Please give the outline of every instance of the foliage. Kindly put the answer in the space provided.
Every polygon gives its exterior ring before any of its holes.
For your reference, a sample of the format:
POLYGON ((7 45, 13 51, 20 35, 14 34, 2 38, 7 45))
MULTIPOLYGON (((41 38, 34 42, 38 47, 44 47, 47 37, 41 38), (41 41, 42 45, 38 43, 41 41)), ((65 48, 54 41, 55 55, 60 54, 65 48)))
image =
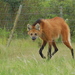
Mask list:
POLYGON ((0 67, 1 65, 0 70, 1 68, 0 73, 2 75, 70 75, 75 74, 75 68, 74 70, 75 66, 75 62, 74 64, 75 61, 70 59, 71 60, 68 60, 64 58, 58 59, 56 61, 56 59, 49 61, 40 61, 35 58, 36 59, 28 60, 27 58, 27 60, 24 58, 22 58, 18 57, 17 59, 13 61, 14 60, 9 61, 11 60, 4 60, 4 62, 2 61, 0 61, 1 64, 0 67))
POLYGON ((10 32, 5 29, 7 28, 2 29, 1 27, 0 29, 0 44, 1 42, 4 46, 6 44, 8 40, 7 40, 9 36, 9 34, 10 32))
POLYGON ((4 29, 0 28, 0 37, 3 38, 8 38, 9 37, 9 33, 11 32, 6 31, 5 27, 4 29))
MULTIPOLYGON (((48 61, 47 59, 42 59, 39 54, 38 49, 39 51, 39 47, 37 47, 37 43, 36 42, 32 42, 32 40, 28 39, 29 40, 21 39, 14 39, 16 40, 12 40, 12 42, 10 46, 8 48, 0 42, 0 74, 3 75, 70 75, 75 74, 75 60, 73 59, 72 58, 70 52, 70 50, 62 44, 61 43, 57 44, 58 48, 60 49, 54 56, 53 58, 52 56, 52 59, 48 61)), ((48 47, 45 47, 43 52, 46 56, 47 50, 48 47)), ((72 44, 75 49, 75 45, 73 42, 72 44)))
POLYGON ((75 33, 75 21, 74 23, 75 17, 74 18, 75 14, 75 10, 74 12, 75 6, 75 1, 73 0, 64 0, 66 1, 62 0, 1 0, 0 3, 1 11, 0 9, 1 14, 0 15, 1 15, 0 19, 1 19, 0 27, 4 28, 4 26, 5 26, 7 30, 11 30, 11 29, 13 26, 14 21, 16 16, 19 5, 21 4, 23 5, 22 12, 20 16, 20 18, 17 25, 16 31, 19 36, 20 36, 19 33, 21 33, 23 35, 27 33, 26 30, 26 26, 29 22, 31 24, 37 20, 37 19, 42 18, 52 18, 57 16, 61 16, 60 12, 61 14, 60 8, 62 5, 62 16, 64 19, 68 19, 68 23, 71 28, 71 33, 73 37, 75 33), (4 13, 4 14, 1 13, 5 12, 4 13))

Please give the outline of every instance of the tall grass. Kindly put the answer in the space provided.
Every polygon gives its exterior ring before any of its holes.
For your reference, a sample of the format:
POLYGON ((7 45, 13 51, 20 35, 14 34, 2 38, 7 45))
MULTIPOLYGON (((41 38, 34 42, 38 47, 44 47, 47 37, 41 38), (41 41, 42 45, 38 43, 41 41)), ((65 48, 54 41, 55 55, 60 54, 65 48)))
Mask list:
POLYGON ((3 75, 71 75, 75 74, 75 61, 71 59, 72 60, 67 60, 64 58, 56 59, 48 61, 46 60, 40 60, 42 61, 35 59, 33 59, 29 60, 31 59, 26 59, 23 57, 17 57, 17 58, 15 61, 14 59, 10 60, 4 60, 4 63, 2 60, 0 63, 1 64, 0 67, 0 74, 3 75))
MULTIPOLYGON (((47 59, 42 59, 39 54, 38 52, 39 48, 40 48, 38 44, 38 40, 35 42, 34 42, 30 39, 24 40, 26 39, 16 39, 12 40, 12 41, 9 47, 7 48, 5 44, 2 44, 0 41, 0 75, 75 75, 75 60, 73 59, 72 58, 70 51, 66 46, 60 43, 57 44, 57 45, 59 49, 59 51, 53 56, 51 60, 48 61, 47 59)), ((46 46, 43 52, 43 53, 46 57, 47 50, 47 46, 46 46)), ((72 44, 75 49, 74 43, 72 44)), ((39 41, 41 41, 40 39, 39 41)))
MULTIPOLYGON (((59 51, 53 56, 51 60, 43 59, 41 58, 38 52, 42 41, 41 40, 37 40, 34 42, 30 39, 29 38, 25 40, 26 39, 13 39, 11 42, 10 46, 8 48, 6 47, 8 35, 9 35, 9 31, 8 33, 5 28, 3 31, 1 28, 0 31, 0 37, 1 35, 0 40, 0 75, 75 75, 75 60, 73 59, 72 58, 70 50, 64 45, 61 43, 57 43, 57 45, 59 49, 59 51)), ((48 48, 47 45, 43 51, 43 53, 46 57, 47 55, 47 50, 48 48)), ((74 50, 75 48, 75 43, 72 43, 74 50)), ((52 50, 53 52, 53 49, 52 50)))

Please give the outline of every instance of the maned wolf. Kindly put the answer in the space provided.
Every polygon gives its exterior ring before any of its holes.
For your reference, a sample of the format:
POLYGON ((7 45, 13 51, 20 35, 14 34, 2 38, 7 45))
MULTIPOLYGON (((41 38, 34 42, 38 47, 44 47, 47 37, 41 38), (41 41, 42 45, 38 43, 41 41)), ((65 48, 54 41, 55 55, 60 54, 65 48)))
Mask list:
POLYGON ((40 19, 36 21, 33 25, 29 25, 28 23, 27 27, 28 33, 32 39, 33 40, 34 40, 38 37, 40 37, 43 41, 42 45, 39 51, 39 53, 43 59, 44 58, 46 57, 42 54, 42 51, 47 43, 48 43, 49 47, 48 52, 47 56, 48 54, 48 58, 51 58, 58 50, 58 49, 55 43, 55 39, 59 38, 61 35, 63 43, 71 50, 72 57, 74 58, 74 53, 73 49, 71 45, 70 36, 70 30, 67 24, 64 19, 63 19, 59 17, 54 17, 56 18, 48 19, 40 19), (52 44, 54 48, 55 49, 53 53, 51 55, 51 48, 52 44))

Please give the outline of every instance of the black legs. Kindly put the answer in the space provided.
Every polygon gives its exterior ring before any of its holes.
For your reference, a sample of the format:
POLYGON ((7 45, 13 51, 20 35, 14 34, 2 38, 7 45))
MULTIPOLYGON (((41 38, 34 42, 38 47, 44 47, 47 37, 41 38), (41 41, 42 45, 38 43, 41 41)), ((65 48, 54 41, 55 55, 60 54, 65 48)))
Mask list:
MULTIPOLYGON (((47 55, 48 57, 49 60, 58 50, 57 45, 56 47, 55 41, 51 41, 53 42, 48 42, 49 46, 47 55), (51 51, 52 45, 54 48, 54 52, 52 54, 51 51)), ((46 58, 42 53, 43 50, 47 42, 45 41, 43 41, 43 43, 39 51, 39 53, 42 58, 46 58)), ((72 57, 73 59, 74 57, 74 50, 70 47, 69 47, 71 51, 72 57)), ((67 44, 67 46, 68 46, 68 45, 67 44)))
POLYGON ((71 49, 72 58, 74 59, 74 51, 75 50, 71 49))
MULTIPOLYGON (((49 60, 58 50, 58 47, 57 49, 56 45, 54 41, 50 42, 49 41, 49 46, 47 55, 48 57, 49 60), (55 49, 53 53, 51 55, 51 45, 53 45, 54 49, 55 49)), ((46 58, 42 53, 43 50, 47 42, 45 41, 43 41, 43 43, 39 51, 39 53, 42 58, 46 58)))
POLYGON ((44 48, 47 42, 45 41, 43 41, 43 43, 39 51, 39 53, 42 58, 46 58, 42 53, 42 51, 44 48))
POLYGON ((52 48, 50 44, 49 47, 47 55, 48 59, 50 59, 52 57, 51 52, 51 50, 52 48))
POLYGON ((50 41, 49 45, 48 54, 47 55, 49 60, 58 50, 58 49, 54 41, 52 41, 52 44, 50 41), (53 45, 54 49, 54 51, 51 55, 51 45, 53 45))
POLYGON ((54 48, 55 51, 51 54, 54 55, 58 50, 58 49, 54 41, 53 40, 52 44, 54 48))
POLYGON ((39 53, 42 58, 46 58, 42 53, 42 51, 44 48, 43 44, 39 51, 39 53))

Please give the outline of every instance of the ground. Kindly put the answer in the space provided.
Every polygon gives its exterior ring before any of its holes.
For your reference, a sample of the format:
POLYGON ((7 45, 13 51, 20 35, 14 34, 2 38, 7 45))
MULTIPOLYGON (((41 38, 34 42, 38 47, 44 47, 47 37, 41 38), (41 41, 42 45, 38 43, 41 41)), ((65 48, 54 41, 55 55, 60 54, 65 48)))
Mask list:
MULTIPOLYGON (((41 58, 39 54, 39 50, 40 46, 38 44, 39 41, 43 42, 41 40, 37 40, 33 42, 31 39, 15 39, 13 40, 12 41, 9 47, 7 48, 4 42, 3 44, 1 41, 0 46, 0 75, 75 75, 75 59, 72 59, 72 57, 70 51, 65 45, 61 43, 57 43, 57 45, 59 49, 59 51, 53 56, 51 60, 43 59, 41 58)), ((46 57, 47 56, 47 45, 43 51, 43 53, 46 57)), ((75 48, 75 43, 72 43, 74 50, 75 48)), ((52 50, 53 52, 53 49, 52 50)))

